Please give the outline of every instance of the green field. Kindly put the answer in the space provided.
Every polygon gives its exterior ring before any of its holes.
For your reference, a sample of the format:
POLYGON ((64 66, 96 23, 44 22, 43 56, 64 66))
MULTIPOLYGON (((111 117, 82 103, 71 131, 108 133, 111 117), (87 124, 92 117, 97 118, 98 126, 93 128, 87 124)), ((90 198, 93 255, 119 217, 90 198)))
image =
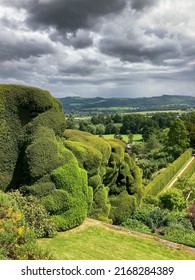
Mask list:
POLYGON ((40 247, 50 252, 52 259, 59 260, 195 260, 195 254, 183 251, 182 246, 180 250, 171 248, 152 239, 128 234, 127 231, 121 232, 108 228, 98 221, 87 219, 81 226, 69 231, 58 233, 56 237, 49 239, 47 238, 43 239, 39 239, 38 243, 40 247))
MULTIPOLYGON (((142 135, 140 134, 134 134, 133 137, 133 142, 141 142, 142 140, 142 135)), ((112 139, 114 138, 114 134, 106 134, 102 136, 106 139, 112 139)), ((121 134, 121 135, 123 139, 127 144, 128 141, 128 135, 124 134, 121 134)))

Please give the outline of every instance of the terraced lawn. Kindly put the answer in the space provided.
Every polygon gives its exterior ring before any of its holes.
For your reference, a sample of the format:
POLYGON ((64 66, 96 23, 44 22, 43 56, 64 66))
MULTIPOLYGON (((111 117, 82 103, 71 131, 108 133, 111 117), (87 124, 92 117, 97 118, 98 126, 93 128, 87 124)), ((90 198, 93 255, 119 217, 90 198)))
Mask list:
POLYGON ((127 231, 121 231, 116 228, 113 229, 106 226, 102 223, 94 220, 87 219, 82 225, 74 229, 64 232, 58 233, 56 237, 49 239, 47 238, 38 240, 39 246, 49 251, 52 256, 52 259, 59 260, 195 260, 195 253, 186 251, 184 247, 182 247, 176 249, 160 243, 156 240, 146 236, 146 237, 131 234, 127 231))

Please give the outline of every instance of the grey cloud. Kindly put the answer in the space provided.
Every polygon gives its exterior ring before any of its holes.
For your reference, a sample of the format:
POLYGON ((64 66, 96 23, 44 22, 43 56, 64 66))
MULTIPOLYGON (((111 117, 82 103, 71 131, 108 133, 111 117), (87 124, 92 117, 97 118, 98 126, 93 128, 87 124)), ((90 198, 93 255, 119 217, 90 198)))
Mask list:
POLYGON ((100 65, 100 62, 96 61, 98 60, 95 60, 84 58, 74 63, 73 62, 69 64, 65 63, 65 64, 59 66, 59 72, 63 74, 82 76, 86 76, 95 72, 100 65))
POLYGON ((52 41, 58 41, 68 46, 72 46, 76 49, 83 49, 89 47, 93 45, 93 39, 90 35, 90 32, 88 31, 79 29, 74 33, 70 33, 67 37, 67 34, 62 33, 56 30, 50 33, 50 37, 52 41))
POLYGON ((143 10, 145 8, 147 8, 153 6, 157 4, 159 0, 131 0, 131 5, 132 9, 134 9, 138 11, 143 10))
POLYGON ((121 38, 114 38, 114 35, 113 38, 104 38, 100 43, 100 50, 107 55, 119 57, 122 61, 137 62, 150 61, 153 63, 162 64, 164 59, 171 59, 178 57, 180 51, 179 47, 175 41, 168 38, 166 38, 163 40, 156 39, 152 44, 147 42, 146 38, 143 37, 142 40, 137 40, 134 38, 128 40, 124 40, 121 38))
POLYGON ((65 1, 61 0, 39 1, 33 1, 31 0, 29 5, 26 8, 29 14, 28 23, 35 28, 42 26, 53 26, 60 30, 70 31, 74 31, 80 28, 83 29, 90 28, 95 25, 99 17, 109 14, 119 12, 124 8, 126 4, 126 0, 100 0, 96 1, 88 0, 67 0, 65 1))
POLYGON ((12 60, 18 60, 22 58, 26 59, 30 57, 31 56, 35 56, 37 57, 42 55, 45 54, 54 52, 52 45, 45 41, 41 41, 40 38, 41 37, 37 38, 32 35, 27 35, 9 30, 9 32, 7 31, 0 31, 0 35, 1 39, 0 44, 0 59, 1 61, 12 60))

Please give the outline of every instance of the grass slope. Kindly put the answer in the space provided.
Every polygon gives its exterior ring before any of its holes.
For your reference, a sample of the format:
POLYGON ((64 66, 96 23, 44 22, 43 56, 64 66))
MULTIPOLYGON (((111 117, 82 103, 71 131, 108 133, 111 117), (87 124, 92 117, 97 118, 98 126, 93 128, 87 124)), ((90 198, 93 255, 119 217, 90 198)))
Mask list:
POLYGON ((60 260, 195 260, 195 254, 189 253, 184 251, 171 248, 163 244, 159 244, 157 241, 132 235, 107 228, 101 223, 87 219, 82 225, 72 230, 60 233, 55 237, 51 239, 42 239, 38 240, 39 246, 47 250, 51 253, 53 259, 60 260))

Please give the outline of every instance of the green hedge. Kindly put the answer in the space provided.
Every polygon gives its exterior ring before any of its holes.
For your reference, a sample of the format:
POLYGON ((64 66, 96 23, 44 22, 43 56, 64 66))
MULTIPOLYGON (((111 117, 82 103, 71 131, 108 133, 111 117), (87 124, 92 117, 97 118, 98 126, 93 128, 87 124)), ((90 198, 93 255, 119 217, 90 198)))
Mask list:
POLYGON ((192 155, 192 150, 191 148, 186 151, 177 159, 171 164, 163 171, 151 182, 146 186, 145 190, 145 194, 148 195, 158 195, 170 181, 182 167, 190 158, 192 155))
POLYGON ((136 200, 137 199, 133 196, 131 196, 126 192, 128 191, 125 191, 123 192, 117 196, 114 196, 110 197, 111 208, 109 218, 112 219, 113 223, 119 225, 124 222, 130 217, 137 205, 136 200))
MULTIPOLYGON (((61 104, 58 100, 51 96, 49 92, 37 88, 19 85, 0 85, 0 157, 1 161, 0 168, 0 189, 4 190, 8 190, 11 188, 18 187, 31 181, 31 175, 27 176, 28 163, 32 169, 33 178, 38 176, 38 177, 50 170, 50 166, 46 166, 45 170, 37 173, 36 166, 37 161, 41 160, 43 165, 52 165, 50 159, 50 164, 46 162, 50 152, 53 158, 52 152, 52 148, 56 149, 54 144, 45 139, 44 134, 47 131, 43 131, 40 139, 36 142, 35 138, 32 142, 31 136, 37 129, 39 125, 52 129, 55 133, 55 135, 62 135, 65 128, 65 119, 61 104), (29 141, 35 147, 29 147, 30 159, 31 162, 25 161, 25 152, 26 148, 29 144, 29 141), (38 156, 38 152, 47 154, 44 162, 44 156, 38 156), (48 151, 44 148, 48 144, 51 149, 48 151)), ((55 162, 53 167, 56 168, 55 162)))

